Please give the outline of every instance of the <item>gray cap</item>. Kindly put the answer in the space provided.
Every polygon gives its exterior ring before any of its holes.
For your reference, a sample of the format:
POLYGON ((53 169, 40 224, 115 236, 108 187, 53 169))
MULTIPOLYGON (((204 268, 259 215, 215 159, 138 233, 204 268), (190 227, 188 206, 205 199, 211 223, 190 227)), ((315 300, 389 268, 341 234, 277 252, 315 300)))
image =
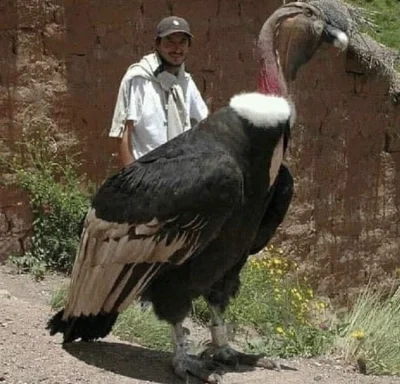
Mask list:
POLYGON ((164 37, 169 35, 173 33, 181 32, 185 33, 191 37, 193 37, 190 31, 190 27, 187 21, 181 17, 173 16, 169 16, 161 20, 157 26, 157 37, 164 37))

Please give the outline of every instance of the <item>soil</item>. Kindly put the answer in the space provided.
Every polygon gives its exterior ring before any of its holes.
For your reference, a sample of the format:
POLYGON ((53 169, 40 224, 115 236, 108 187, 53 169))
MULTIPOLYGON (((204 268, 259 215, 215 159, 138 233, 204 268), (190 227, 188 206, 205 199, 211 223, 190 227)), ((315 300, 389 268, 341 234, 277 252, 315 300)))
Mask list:
MULTIPOLYGON (((135 344, 125 342, 111 336, 100 342, 86 343, 76 343, 63 348, 60 336, 50 337, 44 327, 51 313, 49 302, 52 293, 56 288, 65 283, 65 278, 60 276, 48 276, 43 281, 35 282, 29 275, 17 275, 8 267, 0 265, 0 383, 15 384, 29 384, 38 383, 65 384, 86 383, 99 384, 103 383, 136 384, 152 383, 167 384, 182 384, 183 381, 175 377, 170 367, 171 354, 147 349, 135 344)), ((224 384, 255 384, 259 383, 280 384, 316 383, 327 384, 392 384, 399 383, 400 379, 393 377, 377 377, 362 375, 353 368, 342 364, 338 360, 323 357, 316 359, 281 360, 281 363, 293 369, 279 372, 259 369, 244 371, 229 372, 224 375, 224 384)), ((189 376, 186 383, 197 384, 197 380, 189 376)))

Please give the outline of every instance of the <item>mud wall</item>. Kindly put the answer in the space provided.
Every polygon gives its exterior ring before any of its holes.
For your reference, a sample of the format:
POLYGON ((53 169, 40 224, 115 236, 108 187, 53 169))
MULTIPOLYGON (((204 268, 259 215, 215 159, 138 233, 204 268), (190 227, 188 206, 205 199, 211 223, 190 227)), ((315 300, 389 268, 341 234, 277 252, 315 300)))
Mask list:
MULTIPOLYGON (((145 0, 112 2, 103 0, 39 0, 27 2, 20 0, 3 0, 0 24, 0 144, 1 154, 15 151, 15 143, 38 112, 57 126, 61 145, 75 143, 82 154, 83 170, 99 184, 117 166, 115 142, 107 136, 119 82, 126 68, 152 49, 155 23, 162 17, 171 14, 181 15, 190 20, 195 37, 187 67, 213 110, 224 104, 234 92, 255 89, 256 77, 255 42, 262 23, 281 1, 262 2, 254 0, 145 0)), ((298 122, 293 131, 289 162, 296 178, 295 200, 278 238, 290 256, 301 261, 303 268, 323 292, 338 293, 365 283, 371 273, 377 278, 389 279, 400 264, 399 238, 400 180, 400 144, 395 134, 400 125, 400 107, 393 104, 388 97, 389 79, 368 71, 350 54, 339 54, 326 47, 300 73, 292 91, 298 110, 298 122)), ((4 242, 10 237, 11 225, 0 226, 0 253, 4 259, 9 252, 4 242)), ((0 190, 0 212, 4 212, 11 195, 0 190)), ((12 238, 22 239, 28 233, 27 228, 12 232, 12 238)), ((21 197, 14 197, 19 207, 25 207, 21 197)))
POLYGON ((298 123, 294 129, 289 159, 296 179, 295 202, 292 206, 281 235, 292 256, 300 259, 305 272, 323 292, 334 292, 340 295, 346 295, 352 292, 347 288, 363 286, 371 277, 389 286, 398 275, 400 262, 400 107, 388 98, 390 85, 388 79, 363 67, 352 54, 339 55, 330 47, 319 53, 300 75, 293 89, 293 93, 299 113, 298 123))

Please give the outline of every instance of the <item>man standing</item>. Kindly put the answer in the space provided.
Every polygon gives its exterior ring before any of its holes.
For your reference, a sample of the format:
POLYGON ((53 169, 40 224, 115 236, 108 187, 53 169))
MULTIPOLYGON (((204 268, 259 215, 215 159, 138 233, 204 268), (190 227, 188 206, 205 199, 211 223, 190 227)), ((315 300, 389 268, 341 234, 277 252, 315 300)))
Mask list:
POLYGON ((208 110, 192 78, 185 70, 184 63, 190 48, 192 36, 188 22, 182 18, 174 16, 163 18, 158 24, 155 42, 155 52, 145 56, 139 62, 130 66, 122 79, 115 108, 112 124, 109 136, 121 139, 119 150, 121 162, 125 166, 152 150, 185 131, 191 128, 193 124, 205 118, 208 114, 208 110))

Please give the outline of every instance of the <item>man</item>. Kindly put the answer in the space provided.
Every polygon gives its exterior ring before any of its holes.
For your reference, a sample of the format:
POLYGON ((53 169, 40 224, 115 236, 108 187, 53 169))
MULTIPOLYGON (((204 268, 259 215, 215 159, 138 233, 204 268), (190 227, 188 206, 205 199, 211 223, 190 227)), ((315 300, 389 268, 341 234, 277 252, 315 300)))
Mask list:
POLYGON ((115 108, 112 125, 109 136, 120 138, 119 154, 123 167, 162 144, 191 128, 193 124, 205 118, 208 114, 208 110, 192 78, 185 70, 184 63, 190 48, 192 36, 187 20, 179 17, 171 16, 163 19, 158 23, 155 44, 155 52, 143 57, 140 62, 130 66, 122 79, 115 108))

